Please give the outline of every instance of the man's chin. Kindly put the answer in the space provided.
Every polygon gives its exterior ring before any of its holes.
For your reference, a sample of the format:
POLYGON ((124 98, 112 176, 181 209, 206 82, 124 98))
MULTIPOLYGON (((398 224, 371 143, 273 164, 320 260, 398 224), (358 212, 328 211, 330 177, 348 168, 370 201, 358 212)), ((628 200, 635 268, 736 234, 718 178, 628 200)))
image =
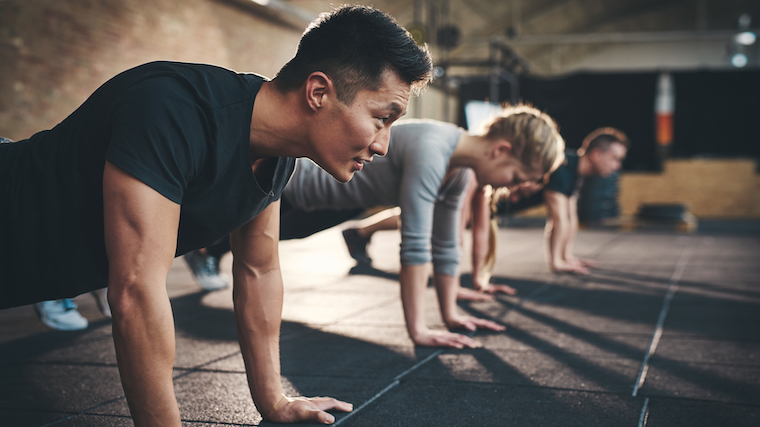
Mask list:
POLYGON ((330 174, 332 175, 334 179, 341 183, 346 183, 350 181, 353 177, 354 176, 354 172, 349 172, 351 173, 343 174, 330 174))
POLYGON ((355 171, 335 170, 331 170, 317 163, 318 166, 330 175, 337 181, 341 183, 346 183, 352 179, 354 175, 355 171))

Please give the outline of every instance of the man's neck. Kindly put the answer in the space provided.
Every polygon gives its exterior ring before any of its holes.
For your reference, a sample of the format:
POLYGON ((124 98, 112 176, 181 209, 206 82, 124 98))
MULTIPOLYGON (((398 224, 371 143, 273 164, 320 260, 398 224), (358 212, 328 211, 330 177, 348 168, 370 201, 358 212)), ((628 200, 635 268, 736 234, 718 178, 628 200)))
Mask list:
POLYGON ((303 157, 303 143, 306 138, 304 131, 304 121, 295 94, 291 93, 282 94, 274 86, 273 82, 264 82, 257 95, 254 103, 249 134, 249 140, 252 160, 268 157, 303 157))
POLYGON ((585 155, 579 157, 578 167, 577 171, 579 176, 586 177, 590 176, 594 174, 594 169, 592 164, 587 154, 583 154, 585 155))

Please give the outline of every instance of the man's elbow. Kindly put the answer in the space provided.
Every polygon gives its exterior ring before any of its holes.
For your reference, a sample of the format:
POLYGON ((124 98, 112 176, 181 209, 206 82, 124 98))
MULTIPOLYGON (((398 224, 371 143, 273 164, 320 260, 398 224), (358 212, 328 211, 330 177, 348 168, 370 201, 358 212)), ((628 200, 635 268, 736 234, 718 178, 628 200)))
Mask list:
MULTIPOLYGON (((156 286, 156 289, 151 289, 151 281, 132 272, 128 272, 122 275, 111 273, 108 285, 107 298, 114 320, 139 312, 152 305, 156 296, 156 291, 165 293, 165 287, 156 286)), ((158 280, 161 284, 166 282, 158 280)))
POLYGON ((127 319, 135 315, 144 304, 145 298, 138 296, 136 293, 124 288, 116 286, 109 286, 109 289, 107 293, 107 299, 112 315, 113 321, 118 323, 121 319, 127 319))

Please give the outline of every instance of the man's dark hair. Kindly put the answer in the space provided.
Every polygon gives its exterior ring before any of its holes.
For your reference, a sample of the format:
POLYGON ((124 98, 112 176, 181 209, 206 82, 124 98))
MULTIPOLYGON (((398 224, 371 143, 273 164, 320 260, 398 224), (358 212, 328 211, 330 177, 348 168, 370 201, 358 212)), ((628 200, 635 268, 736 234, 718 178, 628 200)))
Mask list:
POLYGON ((400 26, 394 18, 374 8, 363 6, 345 6, 328 13, 324 13, 310 24, 302 36, 296 55, 279 72, 273 81, 280 92, 288 92, 301 87, 311 72, 320 71, 328 75, 334 83, 338 99, 345 104, 350 104, 361 89, 377 90, 381 87, 383 73, 387 70, 395 71, 400 79, 411 86, 414 93, 418 92, 432 80, 432 59, 426 46, 418 46, 407 31, 400 26))
POLYGON ((581 147, 578 151, 579 156, 590 152, 594 149, 598 149, 605 151, 609 148, 612 143, 621 143, 624 147, 629 148, 630 143, 625 133, 615 128, 609 127, 596 129, 585 137, 581 147))

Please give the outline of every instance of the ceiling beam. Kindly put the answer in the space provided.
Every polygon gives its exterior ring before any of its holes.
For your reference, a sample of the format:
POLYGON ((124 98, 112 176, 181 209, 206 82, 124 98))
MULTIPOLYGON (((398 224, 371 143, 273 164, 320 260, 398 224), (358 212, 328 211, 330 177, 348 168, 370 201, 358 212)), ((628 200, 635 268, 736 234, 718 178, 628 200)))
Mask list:
MULTIPOLYGON (((735 35, 737 31, 723 30, 716 30, 712 31, 680 31, 658 32, 629 32, 607 33, 569 34, 555 34, 520 36, 513 38, 509 38, 505 36, 496 36, 492 38, 503 45, 535 45, 558 44, 587 44, 610 43, 649 43, 711 41, 728 41, 735 35)), ((476 40, 467 40, 472 43, 476 40)), ((477 41, 482 43, 484 40, 477 41)))

